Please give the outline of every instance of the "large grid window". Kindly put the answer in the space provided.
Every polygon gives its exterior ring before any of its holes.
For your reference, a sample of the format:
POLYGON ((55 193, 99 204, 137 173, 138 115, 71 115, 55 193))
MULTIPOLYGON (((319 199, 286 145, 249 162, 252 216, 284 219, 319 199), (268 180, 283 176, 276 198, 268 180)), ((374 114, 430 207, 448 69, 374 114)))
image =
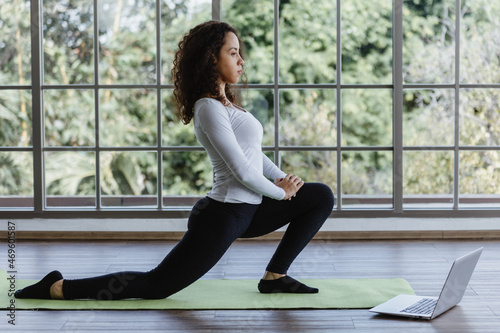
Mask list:
POLYGON ((227 21, 238 29, 245 45, 248 88, 242 92, 242 104, 260 120, 264 128, 263 150, 278 166, 307 180, 327 183, 337 196, 334 216, 494 216, 500 208, 500 55, 500 2, 485 0, 453 0, 431 1, 403 0, 317 0, 13 0, 2 5, 0 12, 0 208, 2 216, 15 217, 184 216, 192 204, 212 187, 211 162, 195 138, 192 125, 184 126, 174 119, 170 70, 179 39, 194 25, 211 19, 227 21))

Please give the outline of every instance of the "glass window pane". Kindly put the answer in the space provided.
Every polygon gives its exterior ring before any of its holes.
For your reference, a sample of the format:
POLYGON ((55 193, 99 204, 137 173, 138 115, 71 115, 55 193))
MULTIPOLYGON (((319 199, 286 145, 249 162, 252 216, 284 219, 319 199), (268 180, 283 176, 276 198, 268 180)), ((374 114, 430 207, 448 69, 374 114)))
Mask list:
POLYGON ((211 0, 186 0, 182 1, 174 0, 160 0, 161 16, 160 29, 161 27, 161 43, 162 79, 162 83, 170 83, 171 73, 174 56, 178 48, 178 44, 183 35, 198 24, 207 21, 211 20, 211 0))
POLYGON ((342 1, 342 84, 392 84, 392 0, 380 0, 376 1, 342 1))
POLYGON ((459 184, 460 188, 459 199, 459 208, 500 208, 500 187, 497 185, 500 184, 500 153, 497 151, 462 151, 460 154, 460 173, 459 184))
POLYGON ((262 146, 274 146, 275 142, 274 99, 274 95, 272 90, 260 90, 252 89, 250 90, 246 90, 242 92, 242 106, 256 118, 261 123, 264 132, 262 142, 262 146))
POLYGON ((203 151, 191 151, 189 152, 167 152, 163 153, 163 188, 162 192, 164 197, 163 202, 164 206, 186 206, 194 204, 193 199, 185 198, 181 196, 205 196, 211 189, 213 182, 213 176, 211 164, 207 154, 203 151))
POLYGON ((279 82, 284 83, 331 83, 336 81, 336 56, 337 52, 336 43, 337 29, 336 16, 336 1, 325 0, 317 1, 289 1, 280 3, 279 40, 279 82))
POLYGON ((0 152, 0 208, 29 207, 34 207, 33 194, 33 160, 31 152, 0 152))
POLYGON ((162 146, 200 146, 195 136, 193 122, 187 125, 185 125, 176 118, 175 111, 175 104, 173 94, 171 90, 163 90, 162 93, 162 146))
POLYGON ((296 174, 306 182, 320 182, 329 186, 332 190, 334 194, 337 192, 337 160, 335 151, 280 151, 281 161, 281 168, 284 172, 289 173, 296 174))
POLYGON ((347 89, 342 91, 342 146, 392 146, 392 141, 393 129, 392 125, 393 119, 393 103, 391 90, 381 89, 347 89))
POLYGON ((452 208, 453 204, 453 177, 454 153, 451 151, 405 151, 403 154, 403 206, 405 209, 418 208, 435 209, 433 208, 452 208))
POLYGON ((237 29, 244 45, 245 61, 244 71, 247 77, 249 83, 259 83, 264 84, 274 82, 274 42, 273 13, 274 7, 273 0, 254 0, 250 1, 222 0, 222 20, 229 23, 237 29))
POLYGON ((94 55, 93 40, 94 36, 93 23, 93 1, 83 0, 43 0, 43 47, 44 55, 43 59, 44 73, 43 77, 46 83, 53 84, 66 84, 93 83, 94 79, 94 55))
POLYGON ((467 89, 460 92, 460 145, 475 145, 500 146, 500 108, 499 104, 500 96, 500 89, 467 89))
POLYGON ((9 147, 25 147, 32 146, 32 116, 31 91, 27 90, 0 90, 0 146, 9 147))
POLYGON ((0 85, 31 85, 31 48, 30 15, 30 0, 11 0, 9 1, 2 1, 0 12, 0 36, 2 36, 0 40, 0 85))
POLYGON ((450 83, 455 82, 455 0, 429 1, 404 0, 403 7, 403 77, 405 83, 450 83))
POLYGON ((336 90, 316 89, 308 89, 306 90, 281 90, 279 95, 280 99, 280 145, 285 146, 335 146, 337 141, 336 120, 336 90))
POLYGON ((156 55, 155 0, 119 0, 98 0, 99 36, 100 50, 99 48, 100 83, 106 84, 123 83, 139 83, 156 83, 156 55))
POLYGON ((45 146, 91 146, 95 145, 95 115, 94 90, 44 90, 44 104, 45 146))
POLYGON ((393 208, 393 163, 392 152, 388 151, 382 151, 380 152, 342 152, 342 207, 346 209, 385 208, 393 208))
POLYGON ((461 29, 460 40, 460 50, 461 54, 460 65, 460 81, 467 83, 477 83, 481 84, 496 83, 500 83, 500 43, 498 35, 498 31, 500 31, 500 2, 487 0, 462 0, 462 7, 461 29))
POLYGON ((100 161, 101 173, 101 192, 102 206, 147 206, 156 207, 157 203, 157 154, 154 152, 102 152, 100 161))
POLYGON ((46 152, 44 156, 45 166, 45 186, 47 206, 63 207, 68 206, 73 207, 80 206, 96 207, 96 201, 95 161, 95 152, 46 152))
POLYGON ((434 90, 404 90, 403 129, 403 145, 408 146, 448 146, 453 145, 454 141, 455 115, 455 97, 454 90, 448 89, 438 89, 434 90))
POLYGON ((102 90, 100 93, 100 144, 103 146, 151 146, 156 145, 157 133, 157 118, 156 114, 157 106, 157 97, 156 90, 152 89, 119 89, 115 90, 102 90))

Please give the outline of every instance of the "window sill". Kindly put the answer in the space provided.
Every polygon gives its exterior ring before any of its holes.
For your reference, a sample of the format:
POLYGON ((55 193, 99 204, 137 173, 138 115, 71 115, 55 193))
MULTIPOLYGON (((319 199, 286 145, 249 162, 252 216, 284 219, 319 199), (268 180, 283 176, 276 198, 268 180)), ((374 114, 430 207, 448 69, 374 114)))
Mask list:
MULTIPOLYGON (((500 223, 497 218, 370 218, 366 219, 354 218, 329 218, 315 238, 316 239, 340 240, 359 239, 417 239, 500 238, 500 223)), ((178 219, 71 219, 67 220, 51 219, 29 219, 9 220, 15 224, 16 232, 16 239, 35 240, 163 240, 179 240, 186 230, 186 217, 178 219)), ((258 239, 280 239, 285 227, 273 233, 258 239)), ((7 220, 0 220, 2 226, 2 233, 7 233, 7 220)))

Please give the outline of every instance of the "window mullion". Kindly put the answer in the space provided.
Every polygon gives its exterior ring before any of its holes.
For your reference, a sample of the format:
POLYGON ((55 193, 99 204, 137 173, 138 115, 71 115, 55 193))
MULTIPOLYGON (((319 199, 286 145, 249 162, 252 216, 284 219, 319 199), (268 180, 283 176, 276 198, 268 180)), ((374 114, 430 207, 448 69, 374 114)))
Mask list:
POLYGON ((156 29, 156 65, 157 69, 156 76, 157 110, 157 181, 157 205, 158 209, 161 209, 163 205, 163 195, 162 191, 163 187, 163 170, 162 135, 162 93, 161 84, 162 70, 161 63, 162 65, 161 52, 161 4, 159 0, 156 0, 156 17, 155 21, 156 29))
POLYGON ((44 208, 44 190, 43 181, 44 177, 43 156, 42 103, 42 92, 41 88, 42 78, 42 69, 41 71, 42 62, 41 58, 42 52, 42 44, 41 40, 42 32, 40 0, 32 0, 31 3, 31 61, 32 83, 32 104, 33 148, 33 158, 34 210, 35 214, 42 213, 44 208))
POLYGON ((212 0, 212 20, 219 21, 221 20, 221 0, 212 0))
POLYGON ((274 100, 274 156, 275 162, 281 169, 281 156, 280 152, 279 131, 279 117, 280 113, 279 84, 279 0, 274 0, 273 33, 274 31, 274 41, 273 45, 274 49, 274 76, 273 88, 274 100))
POLYGON ((456 0, 455 3, 455 88, 454 86, 455 94, 455 115, 454 138, 454 165, 453 188, 453 209, 457 211, 459 204, 459 175, 460 135, 459 137, 460 111, 460 26, 461 4, 461 0, 456 0))
POLYGON ((393 6, 393 82, 394 86, 393 91, 393 143, 394 147, 393 158, 393 191, 394 209, 395 213, 402 213, 403 209, 403 122, 403 58, 403 0, 394 0, 393 6))
POLYGON ((99 99, 99 85, 100 81, 99 72, 99 33, 98 14, 99 16, 98 7, 98 0, 93 0, 94 12, 94 38, 93 42, 94 54, 94 96, 95 118, 95 165, 96 203, 96 209, 101 210, 101 178, 100 155, 100 114, 99 110, 100 106, 99 99))
POLYGON ((337 62, 336 71, 336 106, 337 112, 336 116, 337 126, 337 147, 336 151, 337 171, 337 210, 342 210, 342 143, 342 93, 341 86, 342 56, 341 11, 341 0, 337 0, 336 11, 336 35, 337 39, 336 52, 336 64, 337 62))

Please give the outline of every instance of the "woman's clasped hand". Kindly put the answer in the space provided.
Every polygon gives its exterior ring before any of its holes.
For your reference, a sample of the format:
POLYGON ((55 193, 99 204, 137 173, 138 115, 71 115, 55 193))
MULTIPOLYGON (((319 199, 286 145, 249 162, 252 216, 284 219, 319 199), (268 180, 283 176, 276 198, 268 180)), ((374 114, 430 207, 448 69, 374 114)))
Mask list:
POLYGON ((293 198, 303 185, 305 183, 298 176, 291 174, 287 174, 286 177, 276 179, 275 184, 276 185, 282 188, 286 193, 285 198, 284 196, 283 200, 290 200, 293 198))

